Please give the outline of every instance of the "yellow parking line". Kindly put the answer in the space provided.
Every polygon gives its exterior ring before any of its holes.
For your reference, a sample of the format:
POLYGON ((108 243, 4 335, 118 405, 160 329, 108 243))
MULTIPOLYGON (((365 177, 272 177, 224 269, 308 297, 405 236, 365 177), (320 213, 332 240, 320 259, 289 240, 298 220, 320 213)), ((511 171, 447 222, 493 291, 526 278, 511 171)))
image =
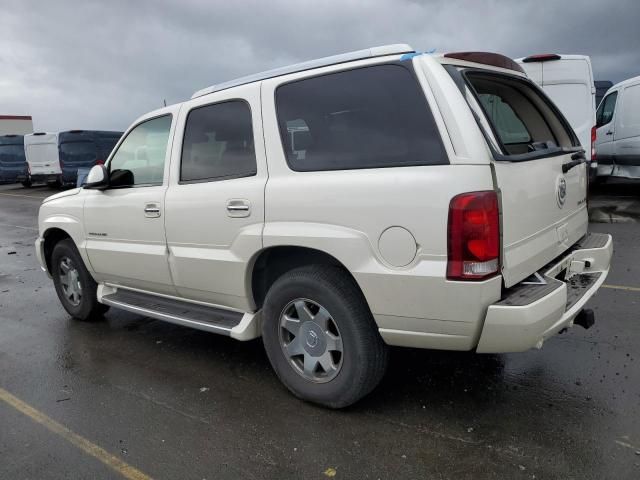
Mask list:
POLYGON ((61 437, 86 453, 92 456, 121 475, 125 478, 131 480, 152 480, 150 477, 111 454, 102 448, 98 446, 42 413, 0 387, 0 399, 10 406, 27 416, 32 420, 42 425, 55 434, 61 437))
POLYGON ((637 292, 640 292, 640 287, 623 286, 617 285, 613 285, 603 284, 602 287, 604 288, 621 290, 637 292))

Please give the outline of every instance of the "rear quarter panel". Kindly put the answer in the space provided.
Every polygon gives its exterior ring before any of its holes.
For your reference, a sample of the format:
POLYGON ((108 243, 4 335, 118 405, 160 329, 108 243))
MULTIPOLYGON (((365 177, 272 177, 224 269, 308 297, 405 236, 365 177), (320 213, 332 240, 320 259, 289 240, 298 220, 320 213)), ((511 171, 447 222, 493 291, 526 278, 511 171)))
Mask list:
MULTIPOLYGON (((482 139, 470 111, 456 112, 449 107, 444 117, 438 107, 437 94, 444 103, 448 88, 458 92, 450 78, 444 77, 436 95, 430 88, 430 82, 439 82, 421 71, 418 76, 439 128, 451 165, 310 172, 296 172, 288 169, 276 121, 275 90, 279 84, 310 74, 306 72, 264 81, 262 91, 265 141, 269 166, 269 178, 265 191, 264 247, 283 245, 305 246, 325 251, 340 261, 353 275, 363 292, 378 324, 381 329, 418 331, 437 340, 421 344, 435 348, 472 349, 488 305, 500 297, 500 277, 484 282, 451 282, 446 280, 448 207, 452 197, 463 192, 494 189, 486 144, 470 145, 468 139, 482 139), (380 236, 391 227, 401 227, 410 232, 415 241, 413 259, 404 266, 391 265, 380 251, 380 236), (473 134, 463 137, 464 128, 471 128, 473 134), (445 343, 439 335, 452 338, 453 342, 445 343)), ((438 63, 435 75, 446 73, 438 63)))

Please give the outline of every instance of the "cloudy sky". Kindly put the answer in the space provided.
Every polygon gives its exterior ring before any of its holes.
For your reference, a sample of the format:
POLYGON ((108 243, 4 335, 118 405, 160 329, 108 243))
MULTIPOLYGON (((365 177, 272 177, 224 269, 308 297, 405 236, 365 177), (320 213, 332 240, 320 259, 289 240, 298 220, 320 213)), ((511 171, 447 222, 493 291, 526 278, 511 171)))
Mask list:
POLYGON ((74 128, 123 130, 139 115, 161 106, 165 98, 168 104, 188 99, 195 90, 242 75, 310 59, 387 43, 410 43, 415 49, 444 51, 475 50, 495 51, 514 57, 547 52, 591 55, 596 79, 608 79, 615 82, 640 74, 640 4, 637 0, 489 1, 474 0, 414 1, 402 0, 334 1, 153 0, 58 1, 0 0, 0 62, 0 114, 32 114, 35 129, 54 131, 74 128))

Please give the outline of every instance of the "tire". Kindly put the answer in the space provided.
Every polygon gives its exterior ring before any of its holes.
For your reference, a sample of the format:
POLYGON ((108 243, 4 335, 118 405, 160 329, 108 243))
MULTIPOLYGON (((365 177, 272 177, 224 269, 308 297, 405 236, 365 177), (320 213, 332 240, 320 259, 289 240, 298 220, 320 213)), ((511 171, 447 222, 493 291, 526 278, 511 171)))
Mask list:
POLYGON ((23 188, 31 188, 32 184, 30 180, 26 180, 20 183, 25 187, 23 188))
POLYGON ((278 278, 268 291, 264 304, 262 332, 265 349, 271 364, 282 383, 298 398, 332 408, 342 408, 351 405, 372 391, 383 377, 388 361, 388 347, 384 344, 364 297, 352 278, 340 268, 326 265, 312 265, 292 270, 278 278), (307 369, 304 360, 315 366, 315 370, 307 369), (286 328, 281 324, 294 325, 286 328), (297 329, 297 336, 291 332, 297 329), (322 359, 323 363, 313 364, 322 359))
POLYGON ((51 267, 53 279, 57 295, 64 308, 73 318, 84 321, 98 319, 110 308, 98 302, 96 295, 97 285, 85 266, 83 261, 75 245, 71 239, 64 239, 57 243, 53 250, 51 258, 51 267), (79 289, 75 281, 76 278, 80 287, 79 289))

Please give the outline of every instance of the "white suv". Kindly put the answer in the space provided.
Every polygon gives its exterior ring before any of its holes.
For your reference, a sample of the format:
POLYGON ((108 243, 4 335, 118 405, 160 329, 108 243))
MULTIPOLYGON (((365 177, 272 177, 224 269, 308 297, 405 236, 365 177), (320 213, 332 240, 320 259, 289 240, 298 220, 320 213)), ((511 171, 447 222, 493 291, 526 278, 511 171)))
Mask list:
POLYGON ((158 319, 246 340, 262 336, 269 359, 282 382, 298 397, 332 407, 343 407, 360 399, 378 384, 387 365, 388 345, 483 352, 516 352, 542 346, 543 341, 574 323, 589 327, 594 313, 582 308, 607 277, 612 251, 611 236, 587 233, 587 179, 583 151, 564 117, 513 60, 489 53, 418 54, 406 45, 391 45, 345 54, 251 76, 197 92, 190 100, 143 115, 127 131, 104 166, 93 167, 85 187, 51 196, 41 205, 36 249, 43 269, 51 275, 63 306, 74 318, 91 319, 113 306, 158 319))

